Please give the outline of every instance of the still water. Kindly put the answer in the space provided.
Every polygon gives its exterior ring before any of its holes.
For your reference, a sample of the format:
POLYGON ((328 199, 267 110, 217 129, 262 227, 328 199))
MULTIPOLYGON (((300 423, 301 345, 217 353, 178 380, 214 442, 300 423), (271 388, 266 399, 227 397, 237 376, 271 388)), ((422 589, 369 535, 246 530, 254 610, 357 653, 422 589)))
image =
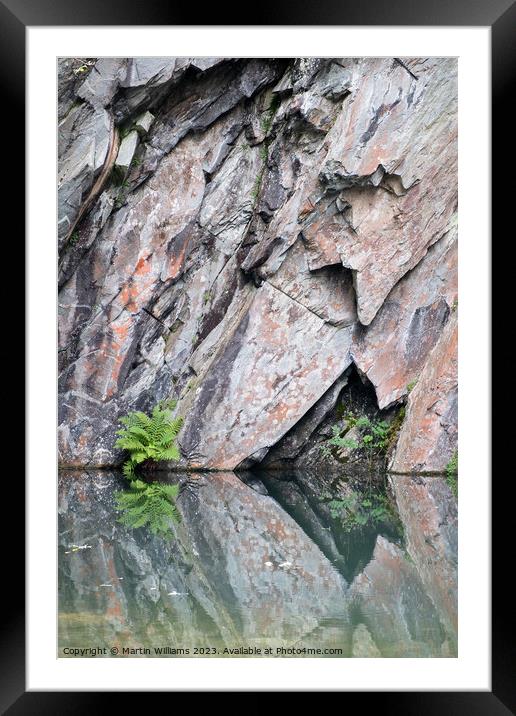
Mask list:
POLYGON ((370 495, 352 525, 349 508, 359 493, 346 477, 324 486, 316 475, 257 473, 236 476, 233 472, 194 474, 160 474, 160 480, 181 483, 177 506, 182 517, 172 537, 153 536, 147 528, 129 529, 119 523, 114 494, 127 486, 120 473, 106 471, 86 472, 63 471, 59 478, 59 576, 58 657, 90 656, 115 657, 235 656, 294 657, 456 657, 456 511, 443 478, 400 478, 393 488, 404 515, 396 513, 395 501, 371 502, 370 495), (436 496, 443 496, 444 509, 434 515, 436 496), (437 539, 433 522, 448 529, 437 539))

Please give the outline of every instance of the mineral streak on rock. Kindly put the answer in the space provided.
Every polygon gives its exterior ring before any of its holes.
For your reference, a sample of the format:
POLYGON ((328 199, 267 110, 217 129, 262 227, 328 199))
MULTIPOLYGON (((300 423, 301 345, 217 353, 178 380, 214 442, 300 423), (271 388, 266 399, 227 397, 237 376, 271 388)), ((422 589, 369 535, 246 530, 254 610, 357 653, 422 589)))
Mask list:
MULTIPOLYGON (((456 297, 456 60, 448 58, 223 59, 225 58, 142 58, 64 59, 59 62, 59 435, 60 462, 69 465, 114 465, 123 457, 113 447, 118 418, 132 409, 150 409, 160 398, 178 397, 178 410, 186 419, 180 439, 183 465, 228 469, 258 462, 317 405, 296 437, 296 451, 317 428, 316 416, 329 413, 352 362, 374 388, 380 410, 407 399, 407 386, 417 380, 393 465, 398 469, 442 469, 456 444, 456 409, 451 382, 432 373, 430 362, 452 318, 456 297), (410 432, 429 429, 409 455, 410 432), (122 136, 119 158, 123 171, 110 174, 122 136), (430 395, 439 397, 436 409, 430 403, 430 395)), ((446 359, 452 361, 455 348, 450 344, 446 359)))

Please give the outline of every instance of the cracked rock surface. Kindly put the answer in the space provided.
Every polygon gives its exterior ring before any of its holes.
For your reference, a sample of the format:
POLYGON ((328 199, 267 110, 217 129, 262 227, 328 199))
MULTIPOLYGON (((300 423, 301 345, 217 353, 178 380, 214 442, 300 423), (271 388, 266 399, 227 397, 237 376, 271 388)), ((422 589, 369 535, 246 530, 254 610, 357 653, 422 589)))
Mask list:
POLYGON ((408 401, 407 417, 392 464, 397 471, 443 471, 456 446, 456 344, 450 336, 457 312, 457 64, 453 58, 414 58, 249 59, 173 58, 60 59, 59 68, 59 462, 69 466, 112 466, 123 457, 113 446, 118 418, 130 410, 151 408, 159 399, 174 397, 185 423, 179 439, 183 466, 228 469, 260 462, 298 425, 296 451, 333 406, 351 368, 373 387, 380 411, 408 401), (124 177, 117 169, 117 155, 132 137, 131 151, 118 158, 124 177))

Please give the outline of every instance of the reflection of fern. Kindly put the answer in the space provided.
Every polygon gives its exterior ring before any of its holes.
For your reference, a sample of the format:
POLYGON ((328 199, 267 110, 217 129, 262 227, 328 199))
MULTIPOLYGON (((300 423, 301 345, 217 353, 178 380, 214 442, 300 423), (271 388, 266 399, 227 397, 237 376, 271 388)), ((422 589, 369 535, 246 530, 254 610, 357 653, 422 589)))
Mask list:
POLYGON ((116 493, 117 509, 123 513, 118 521, 127 527, 136 528, 147 526, 153 534, 168 535, 171 531, 171 523, 180 523, 180 516, 174 502, 180 486, 155 483, 148 484, 136 479, 131 482, 129 491, 116 493))
POLYGON ((139 411, 132 412, 119 420, 125 427, 116 433, 120 436, 116 442, 116 447, 129 451, 129 458, 123 466, 124 476, 130 480, 135 478, 135 466, 149 459, 156 461, 179 460, 179 451, 175 441, 182 425, 182 418, 173 418, 172 413, 175 403, 160 403, 154 407, 151 416, 139 411))
POLYGON ((365 527, 376 528, 382 525, 390 525, 401 533, 402 528, 397 515, 394 511, 387 496, 379 491, 368 490, 364 492, 352 491, 347 495, 339 499, 332 499, 326 503, 329 508, 331 517, 338 522, 341 528, 346 532, 365 527))

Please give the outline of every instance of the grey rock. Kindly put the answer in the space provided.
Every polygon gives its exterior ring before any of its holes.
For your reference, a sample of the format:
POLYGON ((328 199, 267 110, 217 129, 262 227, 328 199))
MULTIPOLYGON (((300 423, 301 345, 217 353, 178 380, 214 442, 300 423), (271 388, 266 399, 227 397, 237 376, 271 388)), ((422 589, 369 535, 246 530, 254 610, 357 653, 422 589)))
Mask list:
POLYGON ((154 115, 148 111, 146 111, 135 120, 134 127, 141 136, 147 134, 154 120, 154 115))
POLYGON ((95 108, 100 108, 107 107, 111 102, 120 85, 123 81, 127 70, 127 60, 122 58, 100 58, 95 63, 88 75, 77 91, 77 95, 95 108))
POLYGON ((178 58, 171 57, 163 58, 131 58, 128 63, 128 67, 126 75, 120 86, 125 88, 130 87, 151 86, 165 83, 171 78, 176 67, 178 58))
POLYGON ((59 125, 58 142, 59 163, 58 172, 58 233, 60 249, 73 227, 83 204, 92 188, 106 160, 112 139, 112 122, 108 112, 102 108, 96 110, 86 105, 76 105, 66 116, 59 125))
POLYGON ((135 130, 130 132, 122 139, 115 163, 115 167, 121 176, 125 177, 131 165, 139 140, 139 132, 135 130))

